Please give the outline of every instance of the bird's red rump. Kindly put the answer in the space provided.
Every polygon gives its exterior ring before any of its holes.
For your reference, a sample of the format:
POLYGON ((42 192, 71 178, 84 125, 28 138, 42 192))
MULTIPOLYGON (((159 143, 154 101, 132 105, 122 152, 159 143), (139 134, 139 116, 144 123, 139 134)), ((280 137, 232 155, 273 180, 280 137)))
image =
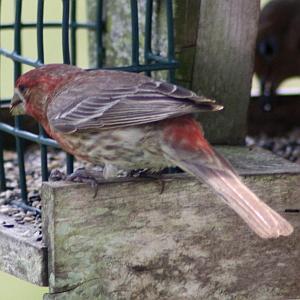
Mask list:
POLYGON ((164 133, 163 138, 165 142, 173 144, 185 151, 196 151, 200 149, 205 151, 211 154, 214 152, 204 137, 200 126, 194 119, 187 115, 185 116, 177 117, 161 122, 165 125, 164 128, 164 133))

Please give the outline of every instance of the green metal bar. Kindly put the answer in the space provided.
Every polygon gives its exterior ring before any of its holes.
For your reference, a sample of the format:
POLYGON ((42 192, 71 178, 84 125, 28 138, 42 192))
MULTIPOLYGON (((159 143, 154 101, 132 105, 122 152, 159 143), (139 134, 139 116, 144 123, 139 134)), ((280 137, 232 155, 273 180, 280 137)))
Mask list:
POLYGON ((76 21, 76 0, 72 0, 71 3, 71 12, 70 17, 71 21, 69 26, 71 34, 70 35, 71 53, 71 63, 72 65, 76 65, 76 60, 77 56, 76 49, 77 44, 76 41, 76 30, 77 28, 75 27, 76 21))
MULTIPOLYGON (((152 23, 153 5, 153 1, 151 0, 147 0, 146 5, 145 25, 145 32, 144 51, 144 56, 145 64, 149 64, 151 61, 150 54, 151 56, 152 50, 151 44, 152 36, 152 23)), ((146 74, 144 75, 151 76, 151 71, 149 70, 144 73, 146 74)))
POLYGON ((137 0, 131 0, 131 10, 132 38, 132 65, 135 66, 139 66, 139 34, 138 15, 138 11, 137 0))
POLYGON ((0 123, 0 130, 8 133, 20 138, 26 139, 39 144, 42 144, 53 147, 60 148, 60 147, 57 143, 57 142, 50 138, 43 137, 39 135, 34 134, 24 130, 13 127, 4 123, 0 123))
MULTIPOLYGON (((1 191, 5 191, 7 187, 6 186, 6 179, 5 175, 4 160, 3 151, 4 147, 3 138, 2 132, 0 130, 0 187, 1 191)), ((0 125, 1 123, 1 108, 0 110, 0 125)), ((0 69, 1 67, 1 59, 0 61, 0 69)), ((1 6, 1 1, 0 4, 1 6)))
MULTIPOLYGON (((0 185, 1 191, 5 191, 7 189, 6 184, 5 170, 4 165, 3 147, 4 145, 3 140, 3 136, 1 131, 0 133, 0 152, 1 150, 0 157, 0 185)), ((0 113, 1 115, 1 111, 0 113)))
POLYGON ((66 64, 70 64, 69 37, 69 15, 70 5, 69 0, 63 0, 63 6, 62 25, 62 44, 63 50, 62 48, 63 54, 63 62, 66 64))
MULTIPOLYGON (((154 54, 150 52, 149 54, 148 52, 148 58, 149 62, 152 61, 164 63, 170 63, 170 61, 169 57, 164 57, 154 54)), ((177 61, 171 61, 171 63, 174 63, 174 69, 175 67, 178 63, 177 61)))
MULTIPOLYGON (((0 187, 1 191, 5 191, 7 189, 6 184, 5 170, 4 165, 4 158, 3 151, 4 147, 3 138, 2 132, 0 130, 0 187)), ((1 122, 1 106, 0 108, 0 124, 1 122)), ((1 0, 0 1, 0 14, 1 12, 1 0)), ((1 58, 0 60, 0 69, 1 67, 1 58)))
MULTIPOLYGON (((44 62, 44 45, 43 31, 44 9, 44 0, 38 0, 37 17, 37 46, 38 60, 42 65, 44 62)), ((48 171, 47 146, 43 144, 40 144, 41 158, 42 180, 43 181, 47 181, 48 179, 48 171)), ((43 138, 47 137, 47 135, 43 127, 39 124, 39 136, 43 137, 43 138)))
MULTIPOLYGON (((172 0, 165 0, 166 8, 167 19, 168 45, 168 61, 171 63, 175 62, 174 44, 174 36, 173 21, 173 17, 172 0)), ((175 81, 175 68, 169 70, 169 82, 174 83, 175 81)))
POLYGON ((103 64, 104 51, 102 35, 103 31, 102 16, 103 18, 103 2, 102 0, 98 0, 97 6, 96 19, 96 33, 97 53, 97 68, 102 68, 103 64))
POLYGON ((44 62, 44 53, 43 40, 44 42, 43 35, 43 30, 44 26, 43 22, 44 18, 44 0, 38 0, 37 15, 37 22, 36 26, 37 30, 37 44, 38 62, 41 64, 45 63, 44 62))
MULTIPOLYGON (((83 23, 77 22, 72 25, 76 28, 83 28, 94 29, 96 28, 96 24, 94 23, 83 23)), ((49 27, 54 28, 61 28, 61 23, 55 22, 46 22, 43 24, 45 29, 49 27)), ((0 24, 0 29, 14 29, 15 25, 15 23, 9 23, 5 24, 0 24)), ((22 23, 22 28, 36 28, 37 23, 22 23)))
POLYGON ((3 107, 8 108, 10 104, 11 98, 7 99, 6 97, 5 99, 1 99, 0 102, 1 107, 3 107))
POLYGON ((153 71, 166 70, 173 69, 179 66, 179 64, 178 62, 174 62, 172 63, 159 63, 146 65, 132 66, 118 67, 106 68, 108 69, 115 70, 119 70, 131 72, 142 72, 153 71))
MULTIPOLYGON (((4 150, 3 136, 1 131, 0 134, 0 187, 1 191, 5 191, 7 187, 6 186, 6 179, 5 174, 4 161, 3 148, 4 150)), ((1 123, 1 108, 0 110, 0 125, 1 123)))
MULTIPOLYGON (((25 171, 24 152, 23 140, 19 137, 16 137, 16 143, 18 158, 18 163, 20 179, 20 185, 22 201, 27 205, 27 192, 26 175, 25 171)), ((14 35, 14 52, 19 55, 21 54, 21 32, 22 26, 21 22, 22 2, 21 0, 16 0, 15 22, 14 35)), ((21 64, 15 60, 14 65, 14 74, 15 82, 21 74, 21 64)), ((15 119, 15 127, 20 130, 22 127, 22 118, 18 115, 15 119)))
MULTIPOLYGON (((62 26, 62 30, 63 58, 63 62, 66 64, 70 64, 70 53, 69 48, 70 50, 69 43, 69 23, 70 5, 69 0, 63 0, 63 7, 62 26)), ((68 153, 67 152, 66 156, 67 174, 71 174, 74 170, 73 165, 74 160, 73 156, 68 153)))
POLYGON ((29 65, 35 67, 41 66, 42 64, 38 62, 28 58, 26 58, 22 56, 14 51, 12 52, 5 49, 1 47, 0 48, 0 54, 1 54, 11 59, 16 63, 29 65))

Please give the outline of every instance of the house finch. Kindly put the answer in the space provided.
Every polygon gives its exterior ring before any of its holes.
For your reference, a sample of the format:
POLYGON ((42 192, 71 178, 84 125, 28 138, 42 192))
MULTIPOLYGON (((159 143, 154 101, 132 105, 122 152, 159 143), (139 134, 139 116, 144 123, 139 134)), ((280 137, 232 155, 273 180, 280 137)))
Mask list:
POLYGON ((10 110, 13 115, 26 114, 30 115, 40 122, 50 136, 57 141, 64 150, 84 160, 104 166, 104 178, 115 177, 119 168, 128 170, 148 168, 157 173, 168 166, 177 166, 203 181, 231 207, 261 238, 267 238, 290 235, 294 229, 289 223, 264 203, 242 183, 241 179, 225 158, 212 148, 203 137, 201 126, 187 114, 203 111, 215 111, 224 108, 211 100, 180 87, 165 82, 157 81, 149 77, 120 71, 104 70, 87 71, 70 65, 53 64, 43 66, 25 73, 17 80, 10 110))

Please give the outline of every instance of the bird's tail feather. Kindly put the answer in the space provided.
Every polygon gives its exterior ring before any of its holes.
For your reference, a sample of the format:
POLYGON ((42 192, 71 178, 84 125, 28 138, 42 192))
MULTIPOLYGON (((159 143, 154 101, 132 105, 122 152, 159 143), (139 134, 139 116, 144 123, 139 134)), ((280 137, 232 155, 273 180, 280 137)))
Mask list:
POLYGON ((275 238, 281 235, 285 236, 289 235, 293 232, 293 228, 290 223, 258 198, 254 193, 247 188, 235 171, 223 156, 213 149, 213 155, 209 155, 210 161, 201 159, 202 153, 191 159, 189 152, 183 154, 182 150, 172 148, 168 150, 168 159, 187 172, 195 176, 205 183, 217 194, 222 197, 225 202, 249 225, 256 234, 263 238, 275 238), (178 157, 180 157, 180 161, 178 163, 178 157))

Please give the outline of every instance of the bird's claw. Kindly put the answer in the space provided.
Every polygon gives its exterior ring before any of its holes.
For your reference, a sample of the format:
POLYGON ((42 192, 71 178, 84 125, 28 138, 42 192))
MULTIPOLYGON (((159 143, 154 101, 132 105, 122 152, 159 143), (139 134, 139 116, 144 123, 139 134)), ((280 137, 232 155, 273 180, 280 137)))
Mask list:
POLYGON ((98 189, 98 182, 95 177, 95 172, 90 171, 83 168, 80 168, 71 174, 67 176, 62 172, 56 169, 52 171, 49 177, 49 181, 58 181, 63 180, 67 182, 76 182, 89 183, 95 191, 93 198, 97 197, 98 189))
POLYGON ((159 180, 157 181, 161 184, 161 188, 160 193, 161 195, 164 191, 165 185, 165 181, 162 173, 149 173, 149 169, 140 169, 136 170, 131 170, 128 176, 131 177, 147 178, 159 180))
POLYGON ((76 181, 77 182, 89 183, 95 191, 93 198, 94 198, 97 196, 98 192, 98 181, 95 179, 94 174, 92 171, 87 170, 83 168, 79 168, 74 172, 66 177, 65 181, 74 182, 76 181))

